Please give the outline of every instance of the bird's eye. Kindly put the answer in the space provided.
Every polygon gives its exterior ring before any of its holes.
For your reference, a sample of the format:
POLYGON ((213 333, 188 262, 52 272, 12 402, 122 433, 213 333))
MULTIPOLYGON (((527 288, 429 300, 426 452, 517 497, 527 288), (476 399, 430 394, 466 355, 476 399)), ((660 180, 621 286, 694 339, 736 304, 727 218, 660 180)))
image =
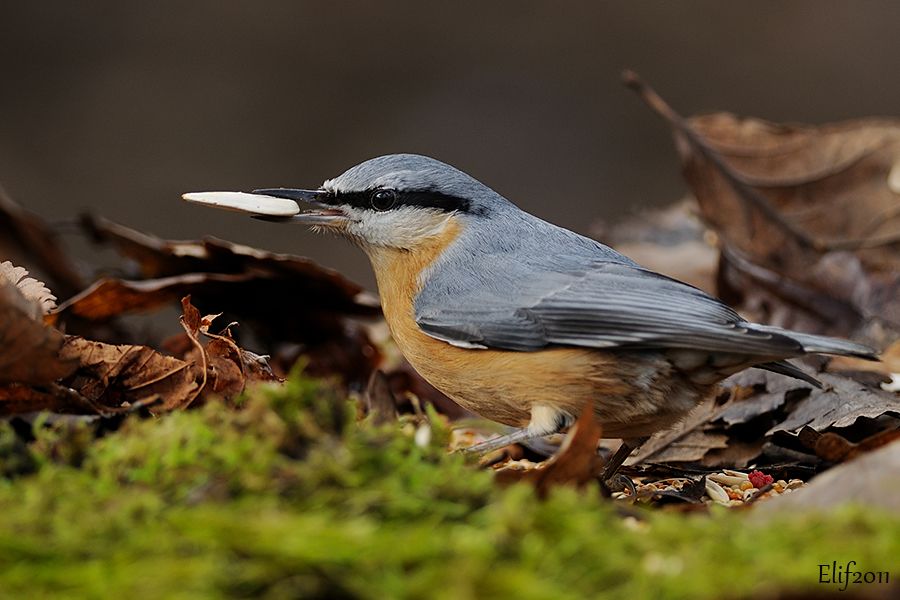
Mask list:
POLYGON ((389 189, 382 189, 372 192, 370 199, 370 203, 372 208, 377 211, 385 211, 389 210, 395 206, 397 201, 397 195, 396 191, 389 189))

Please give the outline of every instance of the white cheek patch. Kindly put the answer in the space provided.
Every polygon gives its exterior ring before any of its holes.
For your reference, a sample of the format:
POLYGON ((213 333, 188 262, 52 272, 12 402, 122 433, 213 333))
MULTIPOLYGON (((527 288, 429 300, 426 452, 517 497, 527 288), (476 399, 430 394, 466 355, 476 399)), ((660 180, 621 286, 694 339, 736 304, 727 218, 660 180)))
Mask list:
POLYGON ((409 249, 419 244, 425 239, 439 235, 450 222, 452 215, 438 210, 415 207, 405 206, 382 212, 352 208, 344 208, 352 219, 346 231, 371 245, 409 249))

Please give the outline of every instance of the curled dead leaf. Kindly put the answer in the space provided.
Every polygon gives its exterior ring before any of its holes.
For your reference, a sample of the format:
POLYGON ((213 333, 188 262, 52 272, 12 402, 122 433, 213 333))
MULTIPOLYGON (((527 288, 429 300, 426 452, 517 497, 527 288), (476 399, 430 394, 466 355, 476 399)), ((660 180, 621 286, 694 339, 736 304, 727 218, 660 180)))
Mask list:
POLYGON ((9 261, 0 262, 0 280, 4 280, 16 286, 26 299, 38 305, 42 314, 47 314, 56 307, 56 298, 43 282, 28 276, 30 275, 25 268, 16 266, 9 261))
MULTIPOLYGON (((198 393, 203 395, 214 394, 227 398, 232 398, 242 391, 248 381, 279 381, 278 377, 273 373, 265 358, 240 348, 231 336, 228 327, 221 334, 213 334, 209 330, 218 315, 208 315, 201 317, 199 311, 191 302, 190 295, 182 299, 182 325, 194 348, 188 355, 203 369, 204 373, 198 393), (201 336, 210 340, 204 347, 201 336)), ((185 407, 195 398, 191 398, 181 407, 185 407)))
POLYGON ((587 403, 576 423, 569 431, 558 453, 550 459, 539 464, 537 468, 525 470, 505 469, 496 471, 497 481, 502 484, 512 483, 518 481, 527 481, 532 483, 541 497, 545 497, 553 487, 560 485, 572 485, 580 487, 597 478, 602 471, 604 462, 597 452, 597 446, 603 432, 594 414, 592 403, 587 403))
POLYGON ((17 287, 4 279, 0 279, 0 383, 39 384, 49 383, 72 373, 77 363, 59 354, 65 340, 63 334, 54 328, 45 325, 40 320, 40 309, 38 305, 26 299, 17 287))
POLYGON ((126 409, 137 403, 146 403, 148 398, 156 397, 161 400, 154 407, 159 410, 169 410, 186 406, 199 394, 203 375, 190 363, 173 357, 164 355, 146 346, 108 344, 71 336, 66 339, 61 356, 77 362, 79 366, 75 374, 65 380, 65 384, 96 405, 112 411, 126 409))

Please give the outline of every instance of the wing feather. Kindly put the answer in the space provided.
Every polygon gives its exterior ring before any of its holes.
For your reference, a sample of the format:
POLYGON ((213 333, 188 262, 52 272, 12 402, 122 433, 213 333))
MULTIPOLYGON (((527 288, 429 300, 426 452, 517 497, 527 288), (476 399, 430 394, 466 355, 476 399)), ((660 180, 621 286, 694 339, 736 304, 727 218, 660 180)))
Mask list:
POLYGON ((452 293, 437 293, 426 288, 416 303, 416 320, 424 332, 446 341, 481 345, 492 348, 527 351, 557 345, 603 348, 619 347, 638 348, 685 348, 775 357, 802 354, 802 348, 798 342, 775 331, 755 329, 729 307, 699 289, 630 264, 605 261, 568 273, 551 272, 545 277, 531 275, 526 279, 509 276, 485 279, 483 285, 452 293))

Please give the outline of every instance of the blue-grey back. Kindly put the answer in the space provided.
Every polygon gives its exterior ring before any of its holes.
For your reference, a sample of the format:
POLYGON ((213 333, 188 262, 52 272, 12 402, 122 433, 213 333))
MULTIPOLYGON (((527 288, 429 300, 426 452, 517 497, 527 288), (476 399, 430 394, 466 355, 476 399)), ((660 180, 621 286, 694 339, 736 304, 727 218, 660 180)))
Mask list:
POLYGON ((726 305, 696 288, 644 269, 631 260, 603 244, 541 220, 506 202, 489 202, 494 212, 489 215, 461 215, 464 231, 422 276, 423 286, 414 306, 417 323, 428 334, 451 343, 517 350, 536 350, 553 344, 591 347, 678 348, 783 356, 799 354, 802 350, 797 342, 782 335, 756 330, 726 305))

